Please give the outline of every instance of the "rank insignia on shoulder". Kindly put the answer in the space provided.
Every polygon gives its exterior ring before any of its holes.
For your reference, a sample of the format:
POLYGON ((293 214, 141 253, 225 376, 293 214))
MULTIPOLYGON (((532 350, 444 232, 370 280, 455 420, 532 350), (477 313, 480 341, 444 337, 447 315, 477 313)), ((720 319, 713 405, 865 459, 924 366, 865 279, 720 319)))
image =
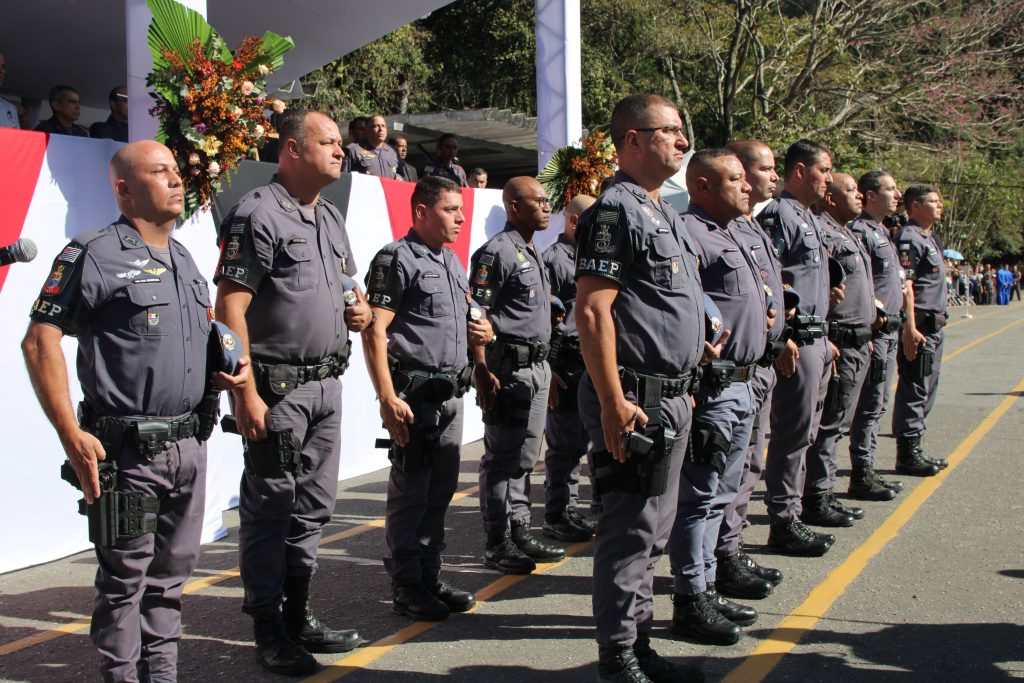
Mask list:
POLYGON ((296 209, 293 203, 285 199, 279 201, 280 206, 287 211, 292 211, 296 209))

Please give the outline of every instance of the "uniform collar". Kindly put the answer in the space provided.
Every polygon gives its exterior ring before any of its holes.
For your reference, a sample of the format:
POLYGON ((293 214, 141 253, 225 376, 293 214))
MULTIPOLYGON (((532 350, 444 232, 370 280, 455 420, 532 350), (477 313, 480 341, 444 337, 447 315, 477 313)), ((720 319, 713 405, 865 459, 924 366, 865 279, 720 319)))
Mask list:
POLYGON ((722 225, 707 215, 705 211, 700 206, 691 204, 687 211, 688 214, 692 215, 699 220, 704 223, 710 228, 717 230, 724 230, 728 228, 728 224, 722 225))
POLYGON ((410 228, 405 239, 417 256, 425 256, 431 253, 438 255, 443 254, 444 247, 436 251, 424 242, 420 236, 416 233, 414 229, 410 228))
MULTIPOLYGON (((290 213, 298 210, 298 207, 293 198, 281 182, 278 175, 276 173, 270 181, 267 186, 273 194, 275 199, 283 210, 290 213)), ((324 200, 322 196, 319 196, 315 204, 322 205, 324 200)))
MULTIPOLYGON (((122 214, 113 225, 121 243, 123 250, 148 249, 149 245, 144 241, 140 233, 128 218, 122 214)), ((171 237, 168 237, 168 243, 169 247, 180 253, 184 252, 184 247, 171 237)))
POLYGON ((812 212, 806 207, 792 194, 784 190, 779 197, 779 201, 791 204, 794 209, 802 214, 812 215, 812 212))
POLYGON ((874 230, 878 231, 883 230, 884 226, 883 226, 878 222, 874 220, 871 216, 866 213, 861 213, 854 222, 855 223, 859 221, 865 223, 869 227, 874 230))

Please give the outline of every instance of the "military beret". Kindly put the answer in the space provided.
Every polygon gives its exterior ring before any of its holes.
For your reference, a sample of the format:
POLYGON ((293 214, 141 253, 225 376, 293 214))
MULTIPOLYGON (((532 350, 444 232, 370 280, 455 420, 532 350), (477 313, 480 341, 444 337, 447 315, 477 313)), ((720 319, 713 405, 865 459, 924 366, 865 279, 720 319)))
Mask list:
POLYGON ((717 306, 709 296, 704 294, 705 314, 705 340, 715 346, 720 340, 724 327, 724 321, 721 312, 717 306))
POLYGON ((207 359, 208 368, 210 372, 223 372, 230 375, 234 375, 238 368, 238 364, 242 354, 242 346, 237 334, 225 325, 217 321, 212 321, 210 333, 208 340, 207 359))

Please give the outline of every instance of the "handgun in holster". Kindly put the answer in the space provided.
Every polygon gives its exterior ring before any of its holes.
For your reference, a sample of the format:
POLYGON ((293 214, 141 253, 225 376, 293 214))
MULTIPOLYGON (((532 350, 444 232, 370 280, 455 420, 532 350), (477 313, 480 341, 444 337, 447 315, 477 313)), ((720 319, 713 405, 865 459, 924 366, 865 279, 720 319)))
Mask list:
POLYGON ((869 365, 868 380, 869 384, 879 384, 885 381, 887 370, 887 359, 884 357, 872 357, 869 365))
MULTIPOLYGON (((301 471, 301 444, 291 428, 281 430, 268 430, 266 438, 259 441, 243 438, 244 449, 243 458, 246 470, 253 475, 262 478, 279 478, 287 471, 295 475, 301 471)), ((241 434, 237 426, 236 418, 232 415, 226 415, 221 422, 222 430, 227 433, 241 434)))
POLYGON ((933 368, 934 358, 934 353, 922 346, 920 347, 914 360, 908 361, 908 376, 915 381, 922 381, 931 374, 933 368))
POLYGON ((650 497, 660 496, 667 490, 671 461, 671 452, 676 440, 675 432, 662 426, 648 425, 638 428, 622 436, 622 448, 631 454, 625 463, 620 463, 607 451, 594 452, 594 461, 596 473, 596 487, 601 493, 614 490, 650 497))
POLYGON ((199 442, 205 442, 209 440, 218 421, 220 414, 220 393, 216 390, 208 387, 206 392, 194 411, 197 421, 196 437, 199 442))
POLYGON ((378 439, 375 444, 377 448, 385 448, 389 450, 388 457, 392 464, 408 474, 414 474, 430 468, 439 452, 440 440, 440 431, 438 425, 425 425, 417 417, 413 422, 407 425, 409 439, 405 446, 400 446, 391 439, 378 439))
POLYGON ((712 467, 720 476, 724 471, 728 452, 730 444, 723 434, 712 425, 698 421, 693 421, 686 454, 685 461, 698 465, 712 467))
MULTIPOLYGON (((100 495, 91 504, 87 504, 84 498, 78 502, 78 512, 88 519, 88 539, 95 545, 101 547, 112 547, 122 540, 129 540, 156 530, 156 518, 146 518, 146 513, 159 513, 159 499, 138 494, 126 494, 117 490, 117 463, 111 459, 97 462, 100 495)), ((81 491, 81 485, 69 460, 65 460, 61 467, 61 478, 81 491)))
POLYGON ((827 386, 827 390, 824 409, 831 414, 835 414, 843 409, 841 392, 842 384, 840 376, 834 373, 830 377, 827 386))

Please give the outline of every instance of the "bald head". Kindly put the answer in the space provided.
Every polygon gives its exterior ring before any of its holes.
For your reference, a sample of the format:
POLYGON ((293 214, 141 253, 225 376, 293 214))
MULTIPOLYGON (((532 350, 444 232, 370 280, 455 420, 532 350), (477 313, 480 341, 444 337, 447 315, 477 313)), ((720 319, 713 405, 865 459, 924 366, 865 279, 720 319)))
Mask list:
POLYGON ((540 182, 533 177, 525 176, 519 176, 510 179, 504 187, 502 196, 508 222, 517 228, 528 239, 532 237, 533 232, 546 229, 549 223, 551 206, 546 192, 540 182))
POLYGON ((565 224, 563 233, 570 242, 575 243, 575 239, 576 227, 581 215, 596 202, 595 198, 591 196, 582 194, 574 196, 564 207, 565 224))
POLYGON ((863 206, 863 198, 858 188, 857 182, 851 175, 843 173, 831 173, 831 180, 827 185, 825 200, 825 209, 839 225, 844 225, 855 218, 861 213, 863 206))
POLYGON ((139 158, 162 151, 172 156, 170 150, 164 145, 153 140, 139 140, 128 144, 118 150, 111 159, 109 167, 110 177, 113 186, 117 180, 127 178, 135 169, 139 158))
POLYGON ((748 212, 750 204, 749 198, 750 186, 746 181, 743 166, 738 157, 726 148, 711 148, 697 151, 691 158, 686 170, 686 183, 691 203, 700 208, 711 218, 722 225, 748 212))
POLYGON ((138 225, 144 223, 170 228, 175 220, 183 211, 183 187, 176 160, 167 147, 153 140, 141 140, 127 144, 116 152, 110 162, 110 178, 119 210, 138 225))

